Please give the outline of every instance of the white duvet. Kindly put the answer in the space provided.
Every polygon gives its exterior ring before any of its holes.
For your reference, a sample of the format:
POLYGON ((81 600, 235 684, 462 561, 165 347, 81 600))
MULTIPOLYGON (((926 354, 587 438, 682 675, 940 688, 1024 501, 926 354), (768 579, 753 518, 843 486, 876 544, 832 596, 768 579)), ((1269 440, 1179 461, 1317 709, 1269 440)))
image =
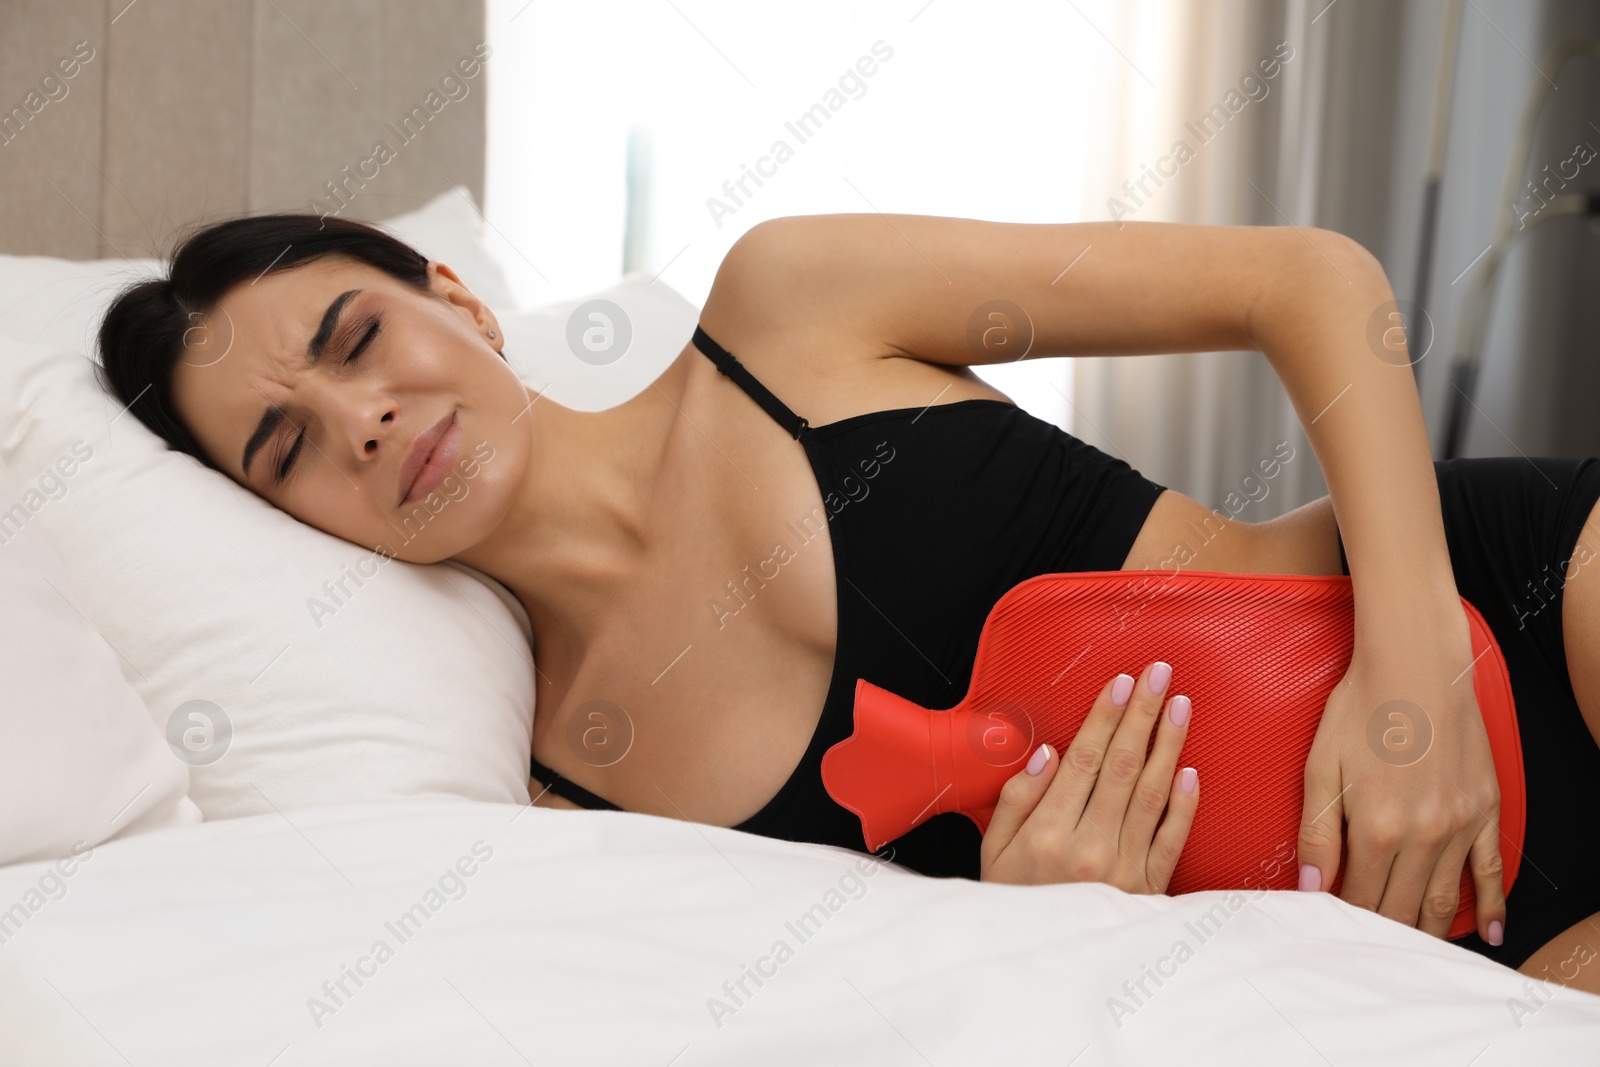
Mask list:
POLYGON ((926 878, 868 856, 639 814, 559 811, 447 799, 313 808, 159 831, 99 846, 66 869, 39 863, 0 868, 0 1054, 7 1065, 77 1065, 622 1064, 675 1067, 703 1064, 1273 1064, 1541 1065, 1600 1063, 1600 997, 1535 982, 1487 960, 1319 893, 1209 893, 1173 898, 1127 895, 1101 884, 1018 887, 926 878))

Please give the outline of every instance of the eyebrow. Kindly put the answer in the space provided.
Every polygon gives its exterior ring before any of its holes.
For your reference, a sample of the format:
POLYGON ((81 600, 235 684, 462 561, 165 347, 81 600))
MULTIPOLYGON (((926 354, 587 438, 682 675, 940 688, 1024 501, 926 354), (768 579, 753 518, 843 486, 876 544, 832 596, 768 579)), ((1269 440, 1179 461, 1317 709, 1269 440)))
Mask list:
MULTIPOLYGON (((304 357, 305 365, 315 368, 322 359, 327 345, 337 327, 345 305, 364 290, 352 289, 340 294, 329 304, 321 318, 318 328, 308 344, 304 357)), ((242 469, 247 480, 250 475, 250 466, 256 454, 271 438, 288 414, 284 405, 271 405, 264 411, 243 450, 242 469)))

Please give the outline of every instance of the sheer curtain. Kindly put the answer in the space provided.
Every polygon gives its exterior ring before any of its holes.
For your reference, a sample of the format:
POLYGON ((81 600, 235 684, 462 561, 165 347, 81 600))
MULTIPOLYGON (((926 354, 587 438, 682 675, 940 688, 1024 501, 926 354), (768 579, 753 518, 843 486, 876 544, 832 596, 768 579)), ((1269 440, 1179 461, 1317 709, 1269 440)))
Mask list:
MULTIPOLYGON (((1082 218, 1331 227, 1355 236, 1382 257, 1387 235, 1397 14, 1390 6, 1342 0, 1126 0, 1099 8, 1108 39, 1124 46, 1099 50, 1093 82, 1106 93, 1092 141, 1082 218)), ((1074 432, 1160 482, 1216 507, 1233 490, 1252 500, 1239 516, 1249 522, 1271 518, 1326 493, 1325 482, 1286 393, 1265 357, 1252 351, 1090 358, 1074 360, 1074 432), (1294 447, 1294 457, 1259 495, 1240 488, 1280 441, 1294 447)))
MULTIPOLYGON (((756 222, 775 216, 836 212, 918 213, 1017 222, 1063 222, 1078 218, 1090 124, 1096 120, 1099 88, 1088 74, 1105 39, 1074 5, 1045 0, 818 0, 805 4, 751 4, 730 0, 625 0, 588 6, 541 0, 489 0, 488 19, 491 45, 486 209, 495 250, 523 307, 569 298, 615 282, 623 271, 642 270, 701 305, 727 247, 756 222), (823 101, 833 116, 808 136, 795 125, 823 101), (759 167, 762 180, 734 188, 759 167), (780 140, 790 153, 773 162, 780 140)), ((978 372, 1035 415, 1071 430, 1072 360, 1050 359, 978 368, 978 372)), ((1093 12, 1092 22, 1109 27, 1115 16, 1093 12)))
MULTIPOLYGON (((754 7, 729 0, 567 5, 541 0, 489 0, 490 72, 487 212, 518 297, 525 307, 590 291, 640 269, 701 303, 722 255, 741 232, 767 216, 838 211, 915 212, 1009 221, 1142 220, 1327 227, 1354 236, 1383 260, 1399 297, 1410 298, 1442 3, 1371 0, 1000 0, 987 4, 941 0, 826 0, 804 7, 754 7), (894 51, 851 99, 731 216, 713 221, 705 205, 750 165, 879 41, 894 51)), ((1326 493, 1317 463, 1277 376, 1259 352, 1039 360, 978 370, 1025 407, 1201 502, 1217 505, 1285 441, 1295 456, 1239 516, 1261 522, 1326 493)), ((1464 83, 1444 191, 1435 286, 1442 351, 1465 285, 1448 284, 1485 244, 1503 155, 1499 134, 1520 101, 1479 78, 1464 83)), ((1521 41, 1533 16, 1519 13, 1523 0, 1474 0, 1463 38, 1519 85, 1535 76, 1501 31, 1521 41)), ((1421 369, 1430 421, 1446 397, 1430 362, 1421 369)), ((1481 402, 1500 426, 1507 421, 1486 395, 1481 402)))

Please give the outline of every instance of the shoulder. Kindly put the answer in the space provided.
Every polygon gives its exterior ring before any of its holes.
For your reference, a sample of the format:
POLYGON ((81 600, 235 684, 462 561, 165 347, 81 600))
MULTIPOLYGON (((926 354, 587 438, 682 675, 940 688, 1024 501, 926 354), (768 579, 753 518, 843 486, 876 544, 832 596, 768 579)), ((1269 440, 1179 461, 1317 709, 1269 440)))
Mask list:
MULTIPOLYGON (((759 222, 734 242, 721 261, 700 317, 701 325, 710 336, 753 369, 795 362, 815 371, 844 371, 893 353, 871 321, 854 311, 854 299, 841 299, 837 266, 849 258, 857 216, 786 216, 759 222)), ((870 292, 854 294, 870 299, 870 292)))
POLYGON ((791 335, 805 335, 821 329, 836 333, 852 326, 849 302, 841 305, 838 299, 840 277, 851 257, 852 247, 860 245, 859 215, 783 216, 758 223, 736 240, 721 261, 706 302, 706 314, 743 331, 754 329, 791 335))
MULTIPOLYGON (((898 357, 926 360, 917 323, 966 296, 950 292, 951 278, 922 249, 934 249, 940 261, 959 260, 965 249, 960 242, 980 240, 993 224, 933 216, 884 215, 877 213, 839 213, 779 217, 759 222, 735 241, 723 258, 706 301, 705 316, 721 325, 731 336, 760 336, 770 345, 810 352, 832 351, 849 364, 898 357)), ((704 328, 716 338, 715 328, 707 321, 704 328)))
POLYGON ((925 360, 902 344, 895 324, 912 313, 893 298, 901 271, 871 267, 875 255, 881 256, 882 231, 893 233, 881 216, 858 214, 777 217, 755 225, 735 242, 721 262, 699 322, 712 339, 730 352, 783 401, 817 426, 868 411, 968 398, 1010 399, 964 367, 925 360))

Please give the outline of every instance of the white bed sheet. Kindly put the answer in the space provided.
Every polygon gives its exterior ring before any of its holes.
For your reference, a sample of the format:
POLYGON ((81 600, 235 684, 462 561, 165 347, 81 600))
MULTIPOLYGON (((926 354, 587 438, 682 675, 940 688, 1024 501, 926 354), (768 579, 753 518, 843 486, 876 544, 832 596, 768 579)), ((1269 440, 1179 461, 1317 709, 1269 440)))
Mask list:
POLYGON ((1100 884, 1017 887, 932 879, 840 849, 789 843, 635 813, 574 812, 439 799, 328 806, 163 830, 100 846, 50 895, 31 898, 49 864, 0 868, 0 909, 43 900, 0 944, 0 1055, 6 1064, 267 1065, 352 1064, 817 1064, 1152 1063, 1488 1065, 1600 1061, 1600 997, 1547 985, 1323 894, 1270 893, 1172 898, 1128 895, 1100 884), (345 979, 338 1001, 323 986, 345 979), (1125 989, 1143 976, 1147 997, 1125 989))

